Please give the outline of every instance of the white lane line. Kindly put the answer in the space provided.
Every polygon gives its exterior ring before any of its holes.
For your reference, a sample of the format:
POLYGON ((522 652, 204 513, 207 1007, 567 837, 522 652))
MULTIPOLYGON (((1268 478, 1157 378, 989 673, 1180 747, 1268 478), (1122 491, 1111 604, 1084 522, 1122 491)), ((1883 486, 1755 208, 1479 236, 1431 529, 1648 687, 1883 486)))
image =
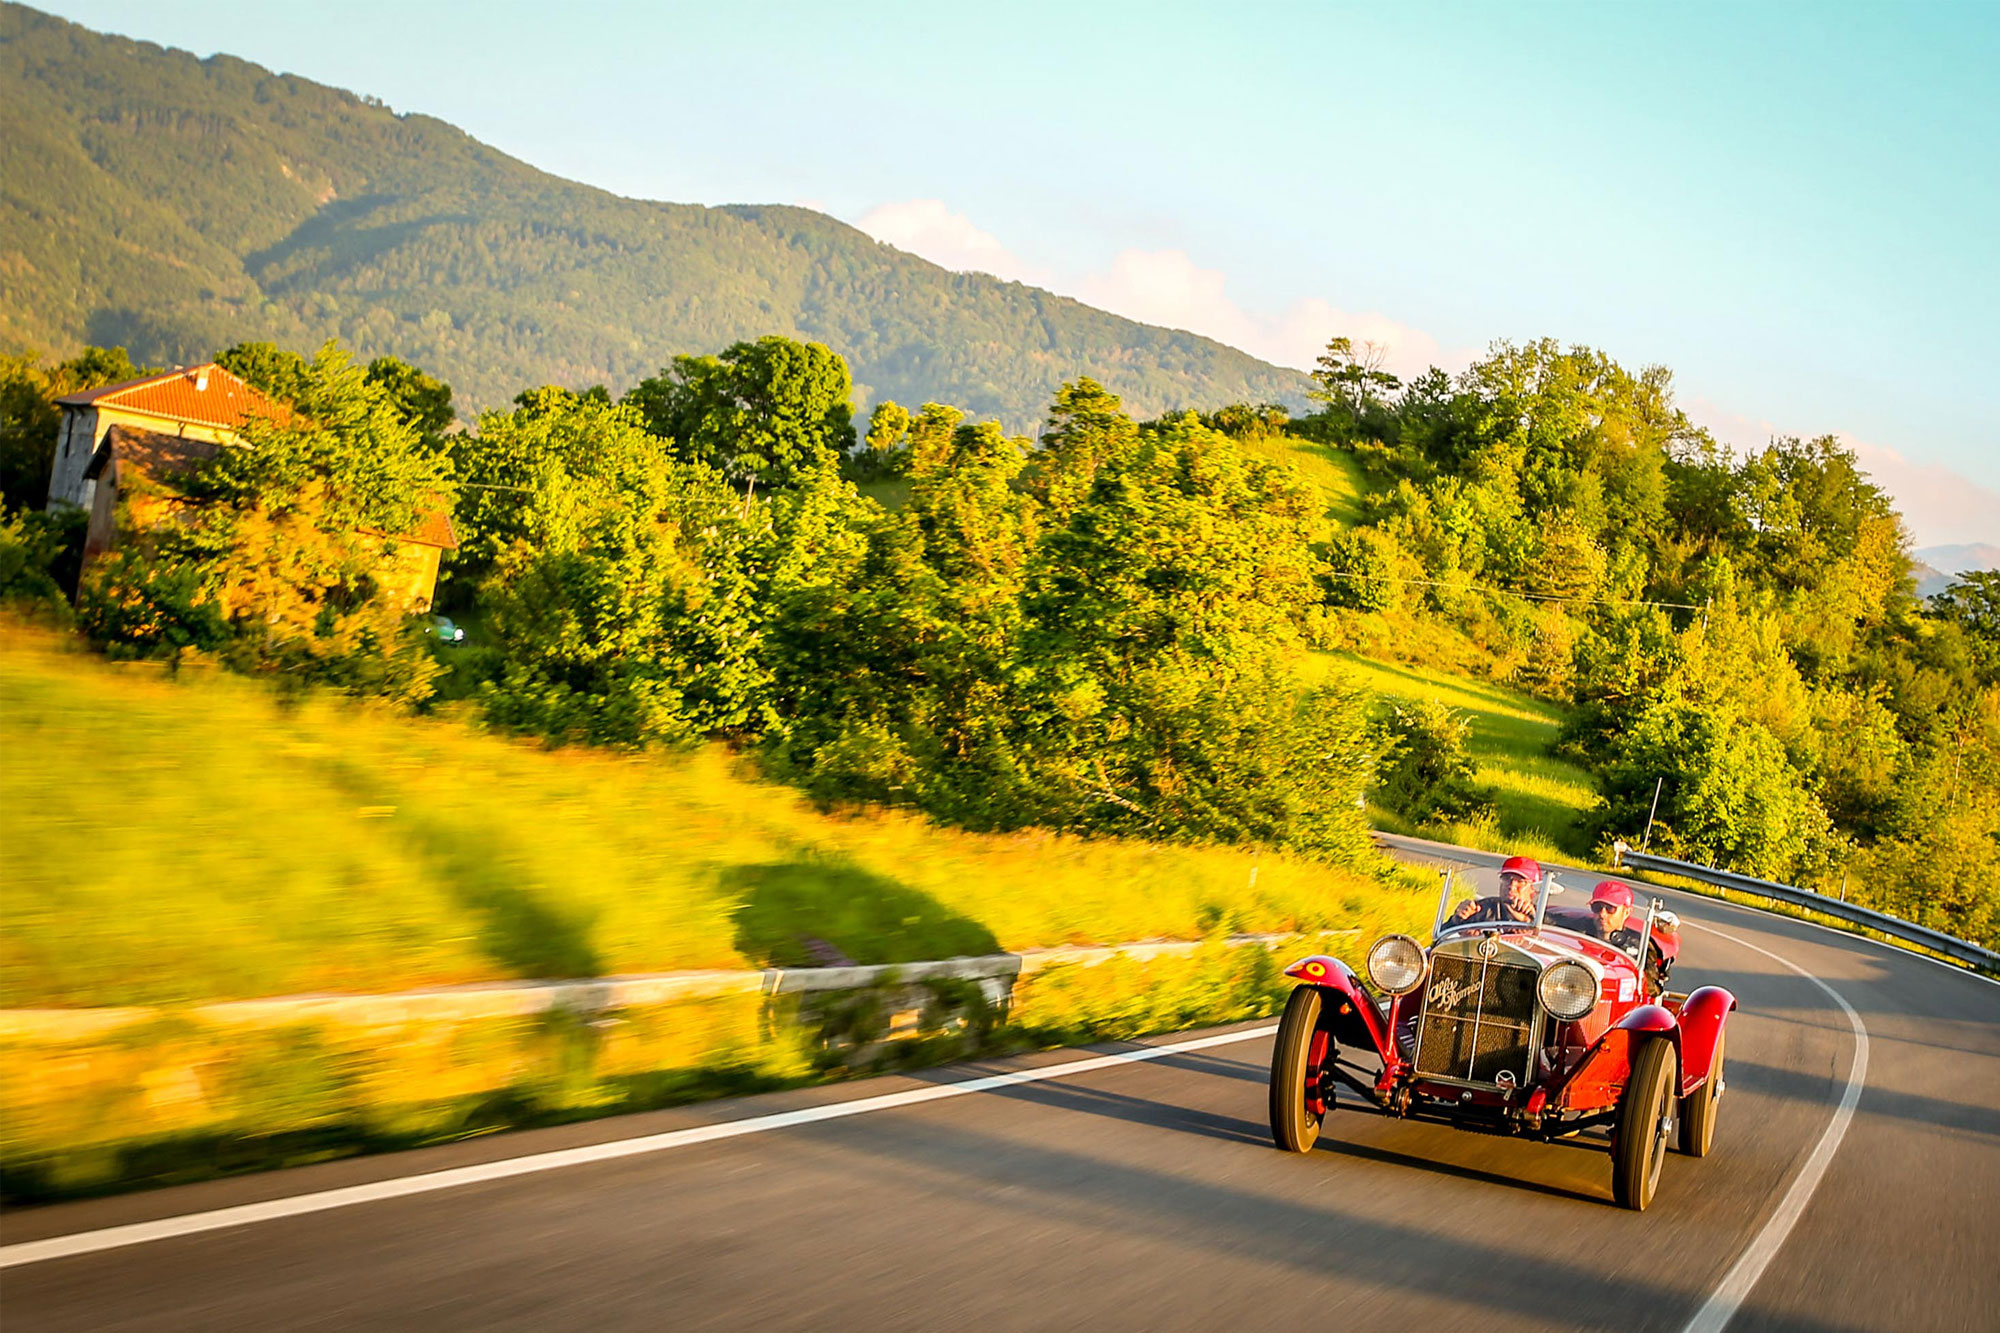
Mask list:
POLYGON ((1687 920, 1688 925, 1757 952, 1817 985, 1831 997, 1851 1022, 1855 1044, 1846 1086, 1832 1119, 1778 1207, 1685 1329, 1683 1333, 1721 1333, 1740 1308, 1790 1234, 1821 1181, 1850 1124, 1864 1085, 1869 1053, 1869 1035, 1860 1017, 1846 999, 1822 980, 1779 955, 1728 932, 1687 920))
POLYGON ((0 1247, 0 1269, 363 1204, 645 1154, 1081 1074, 1269 1036, 1278 1030, 1271 1025, 1026 1070, 679 1130, 498 1161, 44 1239, 0 1247))

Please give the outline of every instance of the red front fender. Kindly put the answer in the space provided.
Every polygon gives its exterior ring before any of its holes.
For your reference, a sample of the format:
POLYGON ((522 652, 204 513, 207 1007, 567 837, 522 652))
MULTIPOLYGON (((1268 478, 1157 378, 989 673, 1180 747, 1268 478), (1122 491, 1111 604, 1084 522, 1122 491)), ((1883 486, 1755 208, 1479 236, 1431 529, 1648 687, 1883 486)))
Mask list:
POLYGON ((1575 1067, 1550 1090, 1549 1105, 1562 1110, 1583 1111, 1614 1107, 1629 1077, 1635 1040, 1648 1035, 1664 1036, 1673 1043, 1678 1060, 1682 1047, 1682 1033, 1674 1014, 1661 1005, 1649 1004, 1636 1006, 1608 1029, 1575 1067))
POLYGON ((1728 1014, 1738 1006, 1732 993, 1721 987, 1705 986, 1691 993, 1680 1008, 1681 1060, 1680 1095, 1685 1096, 1696 1090, 1708 1077, 1716 1045, 1720 1039, 1728 1014))
POLYGON ((1375 1000, 1367 992, 1352 969, 1338 959, 1323 954, 1302 959, 1286 969, 1284 975, 1320 989, 1324 994, 1322 1025, 1332 1032, 1337 1041, 1350 1046, 1372 1049, 1387 1062, 1392 1045, 1387 1024, 1375 1000))

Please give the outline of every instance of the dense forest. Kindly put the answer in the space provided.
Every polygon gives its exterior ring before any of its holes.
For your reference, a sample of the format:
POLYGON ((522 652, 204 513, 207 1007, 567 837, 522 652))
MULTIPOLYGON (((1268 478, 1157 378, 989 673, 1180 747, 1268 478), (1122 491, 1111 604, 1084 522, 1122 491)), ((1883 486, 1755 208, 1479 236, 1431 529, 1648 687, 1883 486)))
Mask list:
MULTIPOLYGON (((1589 348, 1502 344, 1456 379, 1435 370, 1405 387, 1337 338, 1317 371, 1311 413, 1252 403, 1141 419, 1088 377, 1061 386, 1034 440, 945 404, 882 403, 857 422, 849 367, 827 347, 773 335, 674 361, 621 396, 544 385, 456 430, 448 384, 391 357, 361 365, 332 343, 309 361, 269 344, 237 344, 219 359, 299 410, 177 482, 178 521, 134 530, 85 573, 70 613, 57 592, 74 532, 61 515, 18 513, 0 531, 0 594, 38 602, 115 655, 219 661, 294 689, 315 683, 416 708, 472 707, 496 726, 565 743, 640 749, 724 737, 827 805, 900 804, 975 830, 1022 827, 1282 847, 1353 863, 1366 857, 1365 797, 1418 822, 1473 817, 1488 803, 1463 761, 1463 723, 1441 707, 1382 710, 1340 673, 1301 670, 1333 648, 1429 662, 1506 681, 1565 707, 1564 748, 1596 777, 1595 845, 1649 828, 1654 849, 1828 890, 1978 939, 2000 938, 2000 573, 1978 573, 1919 601, 1900 517, 1836 441, 1779 439, 1747 458, 1722 452, 1676 408, 1664 368, 1633 373, 1589 348), (461 541, 438 603, 476 628, 471 647, 440 650, 372 578, 377 550, 356 533, 406 531, 418 501, 453 505, 461 541), (1349 456, 1374 482, 1346 523, 1292 463, 1317 451, 1349 456)), ((0 433, 22 454, 56 391, 130 369, 122 351, 95 350, 61 364, 6 363, 0 433)))
POLYGON ((94 32, 14 4, 0 4, 0 353, 71 355, 87 344, 124 345, 142 362, 190 363, 246 337, 306 350, 336 337, 365 357, 398 356, 449 379, 468 411, 500 406, 524 382, 625 389, 672 359, 773 332, 830 346, 852 367, 856 402, 945 400, 1027 431, 1059 384, 1087 374, 1145 413, 1241 399, 1303 402, 1305 378, 1199 336, 1138 324, 1033 287, 939 268, 810 209, 768 206, 714 208, 629 200, 542 173, 439 121, 222 55, 208 59, 94 32))

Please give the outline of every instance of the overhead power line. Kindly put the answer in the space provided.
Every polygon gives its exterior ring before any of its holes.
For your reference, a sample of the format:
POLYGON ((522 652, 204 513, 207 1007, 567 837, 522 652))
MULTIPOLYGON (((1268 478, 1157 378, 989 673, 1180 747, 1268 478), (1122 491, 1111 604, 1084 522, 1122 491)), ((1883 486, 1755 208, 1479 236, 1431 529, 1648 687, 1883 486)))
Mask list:
POLYGON ((1541 594, 1468 583, 1452 583, 1431 579, 1368 575, 1333 572, 1330 577, 1349 581, 1387 583, 1423 586, 1467 592, 1480 592, 1535 601, 1615 605, 1639 605, 1698 611, 1707 610, 1707 606, 1652 599, 1601 597, 1576 597, 1557 594, 1541 594))

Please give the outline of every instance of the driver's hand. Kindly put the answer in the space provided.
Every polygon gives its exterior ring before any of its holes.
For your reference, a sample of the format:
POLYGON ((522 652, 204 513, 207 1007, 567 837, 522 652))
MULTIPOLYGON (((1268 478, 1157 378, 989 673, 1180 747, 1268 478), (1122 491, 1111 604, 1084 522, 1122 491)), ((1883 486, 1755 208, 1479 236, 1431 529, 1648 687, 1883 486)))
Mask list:
POLYGON ((1476 901, 1468 900, 1459 905, 1454 911, 1451 920, 1462 921, 1468 919, 1476 909, 1476 901))

